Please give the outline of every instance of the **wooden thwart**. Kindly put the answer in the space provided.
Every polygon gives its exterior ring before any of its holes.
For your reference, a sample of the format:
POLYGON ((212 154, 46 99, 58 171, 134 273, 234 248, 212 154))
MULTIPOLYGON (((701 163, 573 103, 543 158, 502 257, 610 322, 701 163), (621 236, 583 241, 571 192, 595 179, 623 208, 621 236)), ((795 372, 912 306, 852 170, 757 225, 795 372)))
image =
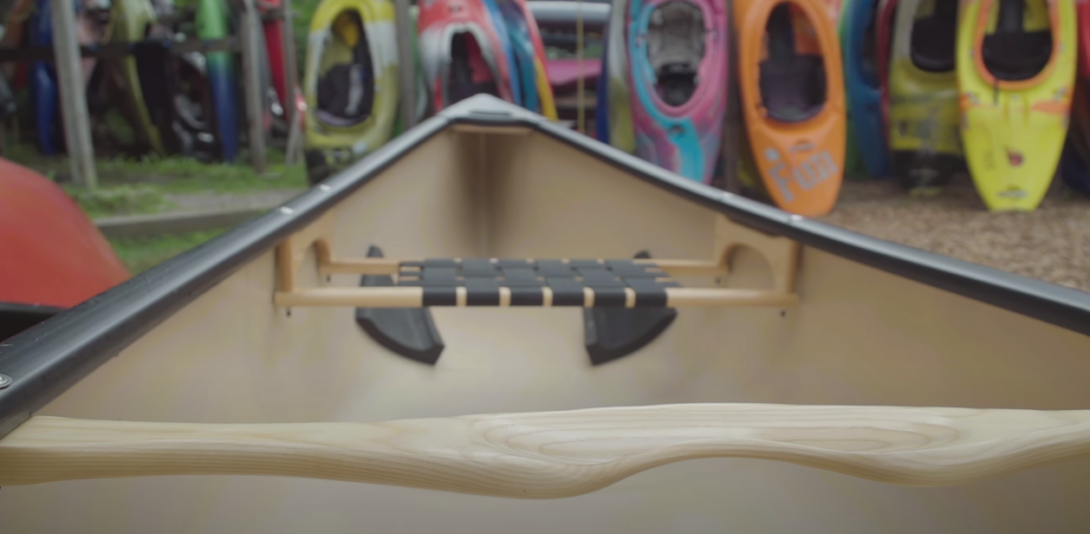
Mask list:
POLYGON ((207 424, 104 421, 35 416, 0 441, 0 486, 34 484, 69 480, 172 475, 263 475, 328 479, 513 498, 542 499, 570 497, 593 492, 656 466, 692 459, 732 457, 781 461, 886 483, 926 486, 954 485, 1056 462, 1090 457, 1090 411, 991 410, 952 408, 738 404, 684 404, 405 420, 376 423, 207 424))

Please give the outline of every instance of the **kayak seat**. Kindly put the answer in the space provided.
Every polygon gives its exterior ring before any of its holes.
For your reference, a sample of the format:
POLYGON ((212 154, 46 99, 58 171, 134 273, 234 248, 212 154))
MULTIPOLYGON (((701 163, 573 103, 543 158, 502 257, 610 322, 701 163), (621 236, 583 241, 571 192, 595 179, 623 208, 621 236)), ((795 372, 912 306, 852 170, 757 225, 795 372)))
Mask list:
POLYGON ((804 121, 818 114, 825 103, 827 87, 823 57, 815 55, 792 55, 787 57, 765 60, 760 65, 760 76, 759 80, 762 102, 770 118, 781 122, 792 123, 804 121))
POLYGON ((1008 81, 1019 81, 1033 78, 1048 64, 1052 53, 1052 35, 1050 30, 1029 32, 995 33, 985 37, 982 47, 985 67, 999 80, 1008 81))
POLYGON ((923 71, 936 73, 952 71, 955 67, 956 52, 957 20, 956 2, 945 2, 954 7, 952 14, 938 13, 925 20, 917 22, 913 25, 911 39, 911 58, 914 64, 923 71))
POLYGON ((374 97, 373 92, 374 80, 371 72, 359 63, 343 63, 332 66, 318 81, 318 109, 316 114, 321 121, 336 126, 350 126, 360 123, 371 115, 374 97))
POLYGON ((690 99, 697 86, 697 69, 691 62, 665 64, 658 69, 656 88, 660 98, 670 106, 681 106, 690 99))

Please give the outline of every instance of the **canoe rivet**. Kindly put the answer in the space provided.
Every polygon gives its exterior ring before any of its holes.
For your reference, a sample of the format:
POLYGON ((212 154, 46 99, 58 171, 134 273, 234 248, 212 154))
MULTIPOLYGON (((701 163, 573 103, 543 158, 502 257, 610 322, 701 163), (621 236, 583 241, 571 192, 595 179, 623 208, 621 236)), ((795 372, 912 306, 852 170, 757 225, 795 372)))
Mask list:
POLYGON ((282 214, 289 215, 295 212, 292 208, 284 206, 286 207, 280 207, 280 211, 282 214))
POLYGON ((801 221, 805 218, 803 216, 796 214, 792 214, 791 216, 790 214, 790 219, 792 222, 796 222, 796 223, 801 221))
POLYGON ((0 389, 4 389, 12 384, 12 379, 6 375, 0 374, 0 389))
POLYGON ((324 184, 320 184, 319 187, 320 190, 324 192, 327 192, 331 190, 331 187, 328 185, 324 184))
POLYGON ((781 317, 785 317, 786 315, 786 310, 781 310, 781 314, 780 312, 781 317))

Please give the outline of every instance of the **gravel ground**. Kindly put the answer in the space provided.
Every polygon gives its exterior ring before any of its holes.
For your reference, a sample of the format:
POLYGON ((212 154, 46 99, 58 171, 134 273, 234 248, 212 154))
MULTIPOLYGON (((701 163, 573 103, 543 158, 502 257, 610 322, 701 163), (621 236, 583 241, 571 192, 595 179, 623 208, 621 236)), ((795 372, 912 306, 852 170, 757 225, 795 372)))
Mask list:
POLYGON ((305 188, 283 189, 259 191, 255 191, 239 194, 209 193, 181 194, 165 194, 164 199, 175 205, 171 211, 214 211, 218 210, 265 207, 278 205, 302 193, 305 188))
POLYGON ((913 198, 907 195, 895 181, 845 181, 835 212, 818 220, 883 239, 1090 292, 1090 199, 1064 190, 1054 191, 1034 213, 988 212, 967 178, 952 183, 943 194, 934 198, 913 198))

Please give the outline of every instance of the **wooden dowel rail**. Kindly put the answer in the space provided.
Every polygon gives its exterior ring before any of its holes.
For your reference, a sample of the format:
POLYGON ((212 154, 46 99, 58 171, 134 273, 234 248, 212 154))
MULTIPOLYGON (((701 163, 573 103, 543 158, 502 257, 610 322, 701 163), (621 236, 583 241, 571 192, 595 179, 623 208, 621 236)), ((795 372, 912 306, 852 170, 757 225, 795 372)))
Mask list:
MULTIPOLYGON (((174 475, 261 475, 326 479, 523 499, 565 498, 590 493, 653 467, 691 459, 727 457, 780 461, 886 483, 923 486, 955 485, 1061 461, 1090 458, 1090 410, 1066 411, 858 406, 820 406, 752 404, 683 404, 405 420, 371 423, 209 424, 106 421, 34 416, 0 441, 0 486, 35 484, 71 480, 174 475)), ((717 464, 721 477, 732 477, 730 464, 717 464)))
MULTIPOLYGON (((319 271, 323 274, 347 274, 390 275, 399 273, 401 264, 408 262, 424 260, 412 260, 385 258, 343 258, 334 257, 320 262, 319 271)), ((714 262, 697 260, 637 259, 632 261, 637 264, 650 265, 655 265, 671 276, 708 275, 716 275, 727 274, 726 266, 714 262)), ((560 259, 566 264, 570 259, 560 259)))
MULTIPOLYGON (((404 286, 387 287, 330 287, 300 288, 290 292, 279 291, 275 295, 275 305, 282 307, 325 307, 402 308, 416 308, 436 305, 425 303, 424 287, 404 286)), ((795 306, 799 301, 796 294, 782 294, 770 291, 727 288, 699 288, 671 287, 665 289, 667 307, 713 306, 729 306, 733 307, 754 306, 787 307, 795 306)), ((511 306, 511 291, 505 287, 499 287, 499 307, 511 306)), ((457 307, 467 306, 468 295, 466 287, 457 287, 457 307)), ((583 307, 594 307, 594 291, 590 288, 584 288, 583 307)), ((635 307, 636 292, 626 287, 626 308, 635 307)), ((552 290, 543 286, 544 302, 540 307, 552 307, 552 290)))

